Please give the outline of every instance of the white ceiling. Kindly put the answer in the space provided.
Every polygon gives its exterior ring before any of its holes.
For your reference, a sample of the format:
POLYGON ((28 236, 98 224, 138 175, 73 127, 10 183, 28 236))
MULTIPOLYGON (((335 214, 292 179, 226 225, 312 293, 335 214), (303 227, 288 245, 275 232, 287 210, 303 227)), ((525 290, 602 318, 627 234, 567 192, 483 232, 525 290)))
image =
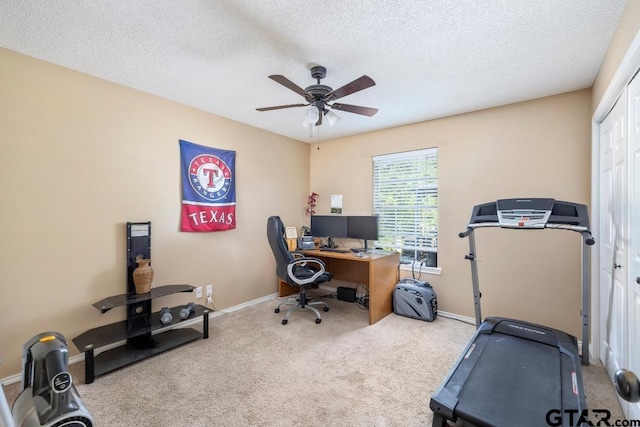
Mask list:
POLYGON ((304 107, 258 113, 255 108, 305 102, 301 96, 266 77, 272 74, 281 74, 303 88, 315 83, 308 68, 317 64, 327 67, 327 76, 321 83, 337 88, 365 74, 374 79, 377 85, 343 98, 338 102, 378 108, 379 112, 371 118, 337 110, 342 119, 335 127, 321 126, 320 141, 419 122, 540 97, 591 87, 617 24, 626 0, 339 0, 310 1, 282 0, 45 0, 0 0, 0 46, 304 142, 316 142, 302 125, 304 107))

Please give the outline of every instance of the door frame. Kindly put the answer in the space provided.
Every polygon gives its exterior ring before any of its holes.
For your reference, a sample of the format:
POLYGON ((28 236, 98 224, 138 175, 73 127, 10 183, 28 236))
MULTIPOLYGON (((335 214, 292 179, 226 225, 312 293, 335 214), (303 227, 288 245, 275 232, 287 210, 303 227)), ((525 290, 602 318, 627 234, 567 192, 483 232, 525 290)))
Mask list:
POLYGON ((592 129, 591 202, 592 217, 590 226, 597 243, 592 247, 591 266, 591 327, 590 356, 596 359, 600 359, 600 344, 601 338, 600 334, 599 291, 600 261, 599 263, 600 248, 598 243, 600 235, 599 224, 601 211, 599 203, 599 197, 600 187, 599 183, 600 151, 600 124, 612 109, 622 92, 640 68, 640 31, 638 31, 618 67, 603 96, 593 114, 591 124, 592 129))

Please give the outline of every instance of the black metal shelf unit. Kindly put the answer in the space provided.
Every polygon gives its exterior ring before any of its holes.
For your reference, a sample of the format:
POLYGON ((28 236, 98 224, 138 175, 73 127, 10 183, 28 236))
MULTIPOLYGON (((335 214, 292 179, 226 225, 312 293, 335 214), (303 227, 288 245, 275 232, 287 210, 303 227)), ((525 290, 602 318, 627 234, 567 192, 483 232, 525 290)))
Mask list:
POLYGON ((127 293, 108 297, 93 304, 95 308, 104 313, 116 307, 126 306, 127 315, 125 320, 102 326, 88 330, 72 340, 76 346, 85 356, 85 384, 92 383, 96 377, 125 366, 148 358, 165 351, 201 338, 208 339, 208 316, 211 311, 207 306, 195 305, 188 319, 202 315, 203 329, 202 333, 192 328, 177 328, 182 321, 180 312, 185 306, 177 306, 169 309, 173 320, 164 323, 160 322, 161 312, 152 312, 151 300, 182 292, 193 292, 194 286, 183 284, 154 287, 147 293, 137 295, 133 282, 132 273, 136 265, 136 258, 141 257, 150 259, 150 223, 127 223, 127 293), (123 341, 127 343, 94 355, 94 349, 118 343, 123 341))

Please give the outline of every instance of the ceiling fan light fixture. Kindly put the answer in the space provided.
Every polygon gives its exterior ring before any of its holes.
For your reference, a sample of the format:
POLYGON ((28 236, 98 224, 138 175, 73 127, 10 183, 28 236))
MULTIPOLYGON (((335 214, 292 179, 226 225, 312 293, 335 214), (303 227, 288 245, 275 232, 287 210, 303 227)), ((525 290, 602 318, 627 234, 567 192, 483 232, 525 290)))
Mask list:
POLYGON ((332 111, 328 109, 324 116, 325 118, 328 122, 330 126, 331 127, 332 127, 337 123, 340 121, 341 117, 336 114, 332 111))
POLYGON ((313 106, 306 110, 305 114, 305 118, 301 125, 304 127, 309 128, 315 125, 317 122, 319 118, 319 113, 320 115, 318 108, 314 106, 313 106))

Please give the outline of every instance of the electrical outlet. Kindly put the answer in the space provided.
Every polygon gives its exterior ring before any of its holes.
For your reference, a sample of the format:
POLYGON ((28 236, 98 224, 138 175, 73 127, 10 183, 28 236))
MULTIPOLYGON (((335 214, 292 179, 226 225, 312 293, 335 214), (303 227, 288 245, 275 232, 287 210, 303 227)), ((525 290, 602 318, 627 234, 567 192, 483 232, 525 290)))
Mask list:
POLYGON ((207 297, 211 297, 213 292, 213 286, 214 285, 210 284, 206 286, 207 297))
POLYGON ((202 287, 199 287, 195 289, 196 297, 196 299, 202 298, 202 287))

